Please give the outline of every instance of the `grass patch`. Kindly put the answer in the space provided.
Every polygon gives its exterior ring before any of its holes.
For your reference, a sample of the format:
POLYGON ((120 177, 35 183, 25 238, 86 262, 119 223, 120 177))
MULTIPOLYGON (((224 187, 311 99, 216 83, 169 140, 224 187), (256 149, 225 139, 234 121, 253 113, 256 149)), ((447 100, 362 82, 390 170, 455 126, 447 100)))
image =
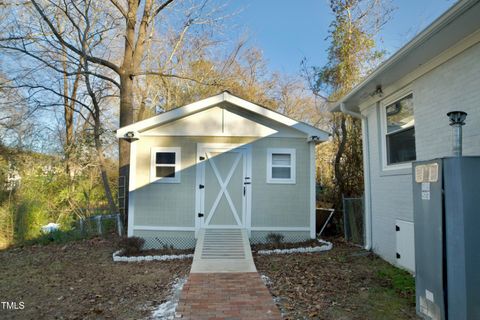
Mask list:
POLYGON ((385 287, 393 290, 397 294, 403 298, 407 299, 412 305, 415 305, 415 283, 414 279, 412 275, 406 271, 399 269, 389 265, 382 266, 377 272, 378 277, 381 279, 382 283, 385 287))

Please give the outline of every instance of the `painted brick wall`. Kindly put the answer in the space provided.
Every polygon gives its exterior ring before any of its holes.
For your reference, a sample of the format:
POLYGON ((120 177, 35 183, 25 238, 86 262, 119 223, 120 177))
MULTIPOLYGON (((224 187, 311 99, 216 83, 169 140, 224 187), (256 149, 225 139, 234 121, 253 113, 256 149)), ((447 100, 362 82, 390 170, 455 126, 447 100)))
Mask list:
POLYGON ((464 155, 480 155, 480 43, 420 78, 413 83, 415 111, 417 154, 417 159, 422 160, 452 155, 452 131, 446 113, 453 110, 461 110, 468 113, 466 124, 463 128, 464 132, 464 155))
MULTIPOLYGON (((464 128, 464 155, 480 155, 480 44, 477 44, 450 60, 414 81, 411 85, 414 99, 415 124, 417 159, 423 160, 451 155, 452 143, 452 132, 446 113, 453 110, 460 110, 468 112, 467 124, 464 128)), ((383 171, 382 167, 382 154, 384 147, 381 141, 380 110, 378 106, 373 106, 363 113, 367 116, 369 134, 372 208, 372 242, 373 250, 389 262, 396 264, 396 254, 395 220, 400 219, 413 222, 412 178, 410 169, 383 171)))

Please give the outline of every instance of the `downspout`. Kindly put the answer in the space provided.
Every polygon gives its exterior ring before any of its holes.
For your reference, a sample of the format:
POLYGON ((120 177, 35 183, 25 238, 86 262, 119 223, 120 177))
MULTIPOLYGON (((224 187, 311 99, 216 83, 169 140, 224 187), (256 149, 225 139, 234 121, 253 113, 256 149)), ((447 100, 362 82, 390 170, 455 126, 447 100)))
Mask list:
POLYGON ((355 118, 361 119, 362 123, 362 145, 363 149, 364 177, 364 183, 365 193, 364 197, 365 215, 365 243, 364 247, 367 251, 372 249, 372 222, 371 199, 371 192, 370 169, 369 135, 368 122, 367 117, 359 113, 346 109, 345 104, 341 102, 340 107, 341 112, 349 115, 355 118))

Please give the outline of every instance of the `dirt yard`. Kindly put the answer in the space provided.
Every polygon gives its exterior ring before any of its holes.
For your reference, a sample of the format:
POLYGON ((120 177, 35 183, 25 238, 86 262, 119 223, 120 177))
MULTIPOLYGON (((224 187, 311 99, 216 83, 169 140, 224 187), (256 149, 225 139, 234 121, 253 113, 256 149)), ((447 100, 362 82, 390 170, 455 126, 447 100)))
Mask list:
POLYGON ((0 251, 0 301, 17 302, 24 302, 24 310, 4 310, 0 304, 0 319, 141 319, 149 316, 154 308, 163 302, 169 293, 171 283, 176 277, 187 275, 191 264, 191 259, 183 261, 136 263, 113 263, 111 256, 115 248, 111 241, 93 239, 62 245, 36 246, 0 251))
MULTIPOLYGON (((0 319, 147 319, 152 311, 168 297, 172 281, 188 273, 192 260, 165 262, 128 263, 112 263, 111 253, 116 249, 112 241, 93 239, 62 245, 34 246, 0 251, 0 302, 24 302, 24 310, 5 310, 0 307, 0 319)), ((413 283, 411 276, 392 267, 378 258, 358 248, 336 241, 332 251, 324 253, 263 256, 254 256, 259 273, 269 276, 271 281, 269 288, 287 319, 415 319, 413 283)))
POLYGON ((377 257, 357 247, 351 246, 339 241, 334 241, 334 247, 332 251, 321 253, 262 256, 254 255, 256 267, 260 273, 269 277, 271 282, 267 285, 275 297, 285 319, 336 319, 340 320, 373 319, 416 319, 414 299, 414 281, 410 274, 395 268, 377 257))

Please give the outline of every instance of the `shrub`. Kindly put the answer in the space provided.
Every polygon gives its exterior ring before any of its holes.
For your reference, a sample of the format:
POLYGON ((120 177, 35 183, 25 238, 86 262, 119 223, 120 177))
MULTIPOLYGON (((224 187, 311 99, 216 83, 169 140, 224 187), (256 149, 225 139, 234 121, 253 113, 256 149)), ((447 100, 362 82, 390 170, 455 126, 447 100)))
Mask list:
POLYGON ((129 238, 124 238, 120 240, 119 245, 121 249, 123 249, 125 255, 129 256, 127 255, 137 254, 141 251, 145 241, 143 238, 137 237, 127 237, 129 238))
POLYGON ((266 241, 269 243, 277 244, 277 245, 282 243, 284 239, 284 235, 276 233, 269 233, 266 237, 266 241))

